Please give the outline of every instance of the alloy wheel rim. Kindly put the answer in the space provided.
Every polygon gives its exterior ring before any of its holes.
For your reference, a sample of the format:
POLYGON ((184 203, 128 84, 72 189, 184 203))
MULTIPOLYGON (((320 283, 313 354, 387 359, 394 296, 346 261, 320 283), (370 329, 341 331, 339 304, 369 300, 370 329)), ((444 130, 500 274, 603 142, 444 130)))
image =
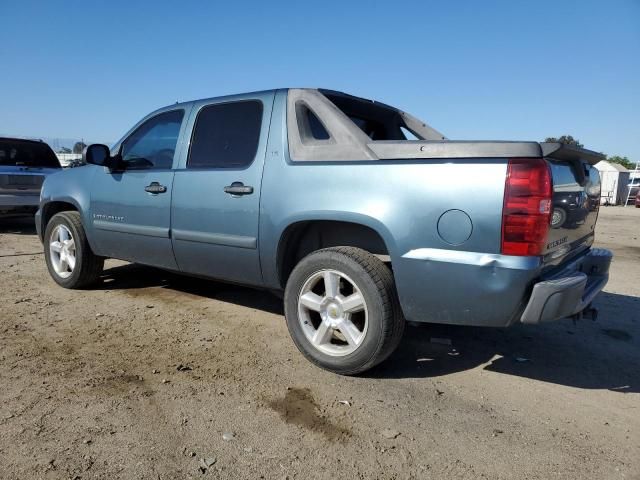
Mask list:
POLYGON ((336 270, 321 270, 311 275, 303 285, 298 296, 298 318, 305 336, 312 346, 323 353, 332 356, 344 356, 355 352, 361 345, 366 335, 368 327, 368 314, 366 301, 361 291, 356 284, 345 274, 336 270))
POLYGON ((62 278, 67 278, 72 275, 74 269, 76 264, 76 252, 75 241, 71 232, 65 225, 58 225, 51 234, 49 247, 51 263, 56 274, 62 278))

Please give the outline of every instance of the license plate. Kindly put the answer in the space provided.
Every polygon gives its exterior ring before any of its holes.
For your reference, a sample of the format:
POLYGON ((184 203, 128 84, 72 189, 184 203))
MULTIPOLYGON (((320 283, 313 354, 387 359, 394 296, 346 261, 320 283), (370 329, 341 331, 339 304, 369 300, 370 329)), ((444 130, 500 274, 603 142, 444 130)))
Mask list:
POLYGON ((13 186, 38 186, 42 184, 42 176, 24 175, 8 175, 7 184, 13 186))

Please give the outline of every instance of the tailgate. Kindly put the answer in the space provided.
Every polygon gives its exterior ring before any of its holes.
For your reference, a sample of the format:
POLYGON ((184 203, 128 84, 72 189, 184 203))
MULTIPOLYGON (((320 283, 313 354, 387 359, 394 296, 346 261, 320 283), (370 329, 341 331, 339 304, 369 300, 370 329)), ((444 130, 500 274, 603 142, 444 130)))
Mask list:
POLYGON ((604 158, 601 154, 576 147, 554 143, 541 143, 543 154, 550 167, 553 185, 551 229, 549 231, 545 252, 545 263, 550 264, 560 263, 564 259, 589 247, 593 242, 595 228, 600 200, 600 179, 598 170, 593 165, 604 158))
POLYGON ((22 171, 17 168, 0 167, 0 195, 38 195, 47 172, 33 171, 22 171))
POLYGON ((45 177, 50 174, 61 170, 60 164, 56 156, 49 146, 45 142, 10 138, 0 138, 0 195, 38 195, 45 177))

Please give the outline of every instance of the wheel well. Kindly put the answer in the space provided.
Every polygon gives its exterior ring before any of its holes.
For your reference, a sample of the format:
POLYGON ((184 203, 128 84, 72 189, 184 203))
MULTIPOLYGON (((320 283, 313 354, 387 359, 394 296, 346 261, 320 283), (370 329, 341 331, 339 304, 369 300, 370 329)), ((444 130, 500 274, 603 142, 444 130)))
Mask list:
POLYGON ((78 211, 75 205, 67 202, 55 201, 46 204, 43 209, 41 221, 42 221, 42 229, 43 235, 47 225, 49 221, 54 215, 63 211, 78 211))
POLYGON ((373 254, 383 256, 385 261, 388 261, 388 250, 381 236, 372 228, 356 223, 336 221, 306 221, 296 223, 289 226, 282 235, 278 248, 277 261, 280 284, 284 288, 290 274, 297 263, 308 254, 319 249, 337 246, 349 246, 361 248, 373 254))

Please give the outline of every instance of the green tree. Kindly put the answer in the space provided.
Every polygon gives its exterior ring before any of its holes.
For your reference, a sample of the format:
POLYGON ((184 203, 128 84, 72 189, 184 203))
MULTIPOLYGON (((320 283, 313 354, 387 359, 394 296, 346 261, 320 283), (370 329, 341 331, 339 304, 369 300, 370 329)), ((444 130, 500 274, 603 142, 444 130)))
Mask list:
POLYGON ((577 139, 575 139, 570 135, 561 135, 563 136, 557 138, 553 137, 549 137, 545 139, 545 142, 560 143, 564 144, 573 145, 577 147, 583 147, 583 143, 582 145, 577 139))
POLYGON ((73 147, 73 153, 79 154, 82 153, 86 145, 84 142, 80 141, 78 142, 76 142, 73 147))

